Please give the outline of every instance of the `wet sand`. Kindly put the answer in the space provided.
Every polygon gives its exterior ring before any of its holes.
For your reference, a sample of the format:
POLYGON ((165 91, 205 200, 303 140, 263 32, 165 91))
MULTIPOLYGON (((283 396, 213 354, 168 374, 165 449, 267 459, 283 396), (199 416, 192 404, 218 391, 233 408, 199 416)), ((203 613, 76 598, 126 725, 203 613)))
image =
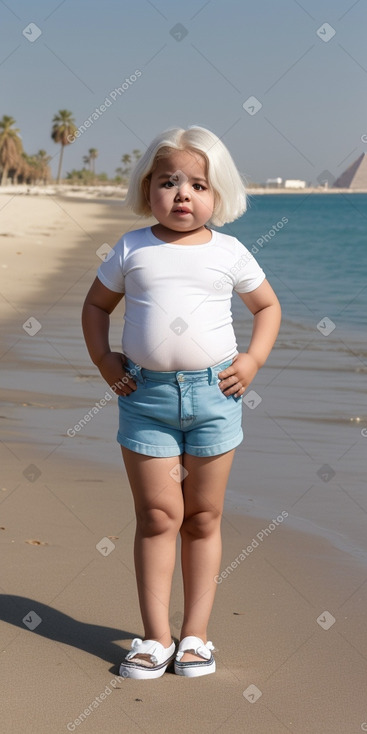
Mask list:
MULTIPOLYGON (((98 266, 97 249, 106 242, 112 246, 125 230, 147 224, 105 201, 84 201, 63 197, 1 197, 0 201, 0 291, 2 298, 0 455, 2 474, 0 491, 2 571, 0 585, 2 709, 2 725, 7 732, 102 732, 162 732, 174 727, 177 732, 228 732, 320 734, 350 734, 367 730, 365 684, 367 671, 365 521, 367 508, 361 471, 364 451, 361 359, 351 356, 352 341, 346 342, 344 353, 338 336, 326 339, 306 325, 302 332, 286 322, 269 361, 251 386, 263 399, 255 410, 243 405, 245 440, 236 452, 223 518, 223 556, 209 634, 216 647, 217 674, 189 681, 168 673, 152 683, 118 679, 118 666, 133 637, 143 635, 135 586, 132 549, 135 524, 132 499, 116 439, 117 403, 110 399, 74 437, 73 429, 108 390, 87 356, 80 327, 80 307, 98 266)), ((172 635, 179 636, 183 605, 178 548, 170 611, 172 635)), ((249 320, 234 307, 240 347, 248 339, 249 320)), ((121 305, 113 315, 112 342, 119 349, 123 309, 121 305)))

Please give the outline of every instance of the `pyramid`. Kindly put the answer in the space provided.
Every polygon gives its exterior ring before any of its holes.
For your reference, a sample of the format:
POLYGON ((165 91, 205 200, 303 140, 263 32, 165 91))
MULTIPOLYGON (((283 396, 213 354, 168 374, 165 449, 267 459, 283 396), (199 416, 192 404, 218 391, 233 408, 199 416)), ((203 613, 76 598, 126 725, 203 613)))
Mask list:
POLYGON ((333 187, 342 188, 347 188, 353 190, 362 189, 367 190, 367 153, 363 153, 334 181, 333 187))

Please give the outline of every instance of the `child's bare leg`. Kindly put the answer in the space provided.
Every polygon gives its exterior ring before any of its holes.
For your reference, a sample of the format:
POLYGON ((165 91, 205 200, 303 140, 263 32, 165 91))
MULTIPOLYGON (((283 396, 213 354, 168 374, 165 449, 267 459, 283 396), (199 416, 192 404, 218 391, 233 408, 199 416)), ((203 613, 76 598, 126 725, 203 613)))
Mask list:
MULTIPOLYGON (((197 457, 184 453, 183 464, 188 473, 183 482, 184 506, 184 519, 181 529, 181 557, 185 599, 184 618, 181 633, 181 638, 191 635, 200 637, 206 643, 207 627, 213 604, 217 586, 214 580, 219 571, 222 550, 220 525, 226 487, 235 451, 234 449, 223 454, 212 457, 197 457)), ((182 662, 198 659, 194 654, 187 653, 182 657, 182 662)))
POLYGON ((139 600, 145 635, 145 639, 158 640, 164 647, 168 647, 172 642, 169 623, 169 606, 172 578, 175 563, 176 543, 177 537, 183 518, 183 500, 181 484, 168 474, 181 461, 180 457, 158 458, 142 455, 121 446, 125 466, 133 495, 137 522, 134 549, 134 558, 139 600))

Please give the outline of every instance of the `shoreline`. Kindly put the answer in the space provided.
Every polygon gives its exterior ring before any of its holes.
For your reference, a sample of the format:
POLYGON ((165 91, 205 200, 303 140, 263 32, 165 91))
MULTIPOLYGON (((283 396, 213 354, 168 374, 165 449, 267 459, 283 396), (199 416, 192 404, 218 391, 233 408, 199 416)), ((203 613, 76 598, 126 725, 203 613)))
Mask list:
MULTIPOLYGON (((38 185, 19 184, 15 185, 0 186, 0 195, 23 196, 51 196, 90 200, 88 199, 109 199, 124 200, 127 190, 127 186, 113 185, 81 186, 77 185, 59 184, 50 184, 46 186, 38 185)), ((367 189, 332 188, 316 187, 295 188, 275 187, 267 187, 263 186, 255 187, 248 186, 245 190, 249 196, 259 195, 306 194, 367 194, 367 189)))
MULTIPOLYGON (((14 405, 18 403, 16 410, 17 421, 27 421, 19 403, 32 408, 40 422, 46 418, 44 412, 51 402, 53 414, 49 412, 44 436, 46 448, 52 426, 49 421, 50 415, 64 415, 64 429, 57 432, 58 440, 64 439, 67 456, 75 459, 80 445, 88 445, 87 456, 94 459, 94 444, 98 439, 100 418, 97 418, 72 439, 66 434, 78 421, 78 415, 73 418, 73 408, 78 411, 79 419, 105 395, 108 389, 94 366, 89 362, 82 338, 77 305, 73 314, 68 304, 66 314, 73 324, 67 335, 58 315, 44 322, 42 311, 50 312, 47 306, 50 294, 58 300, 68 287, 70 264, 77 261, 79 275, 82 270, 80 255, 85 264, 87 258, 83 251, 86 243, 90 242, 90 235, 84 228, 85 224, 92 225, 90 214, 96 204, 90 201, 78 202, 68 199, 66 208, 65 199, 60 199, 63 208, 59 210, 56 200, 43 199, 50 205, 48 219, 43 212, 43 223, 34 234, 28 228, 28 217, 37 216, 37 207, 43 211, 43 201, 40 197, 34 203, 27 199, 27 212, 16 218, 22 221, 22 230, 3 239, 3 260, 5 255, 4 248, 8 248, 10 269, 5 270, 6 280, 2 285, 2 291, 10 301, 3 314, 9 326, 16 318, 17 325, 5 346, 21 336, 22 351, 15 358, 8 354, 3 361, 5 402, 14 405), (43 259, 43 268, 40 272, 41 280, 28 282, 20 277, 20 252, 14 253, 25 234, 25 229, 31 250, 28 257, 23 245, 22 263, 27 275, 35 254, 43 259), (54 329, 59 329, 66 359, 52 348, 54 329), (30 339, 24 327, 31 319, 36 319, 42 328, 30 339), (75 364, 75 339, 78 340, 77 372, 71 386, 69 364, 75 364), (17 303, 15 311, 11 309, 11 298, 15 286, 14 277, 18 284, 17 303), (51 238, 46 237, 48 226, 54 239, 51 254, 49 250, 51 238), (18 385, 27 379, 29 390, 19 390, 18 385), (33 386, 29 377, 32 373, 39 378, 33 386), (49 364, 55 359, 55 364, 48 379, 49 364), (75 227, 76 215, 80 210, 84 215, 78 215, 79 227, 75 227), (34 360, 34 349, 38 356, 34 360)), ((283 350, 289 348, 289 338, 293 348, 297 345, 301 349, 315 331, 314 325, 284 319, 271 366, 265 365, 254 388, 263 394, 264 386, 281 367, 283 350)), ((325 538, 337 548, 344 550, 357 559, 367 560, 367 551, 339 533, 310 519, 289 514, 289 525, 296 530, 325 538)), ((251 500, 251 493, 240 502, 241 492, 235 487, 241 473, 239 469, 231 481, 228 501, 229 512, 232 504, 244 519, 249 513, 263 520, 274 512, 272 505, 263 495, 251 500)), ((88 259, 95 264, 86 270, 85 277, 77 280, 77 294, 80 304, 94 275, 99 262, 94 253, 103 238, 98 235, 94 239, 88 259)), ((100 201, 96 206, 102 208, 109 220, 105 227, 120 231, 131 222, 116 210, 112 211, 107 202, 100 201)), ((123 303, 111 318, 111 336, 119 350, 121 322, 124 308, 123 303)), ((108 410, 106 406, 101 412, 103 416, 102 428, 114 442, 114 434, 107 420, 108 410)), ((341 417, 329 418, 330 426, 343 420, 347 428, 354 428, 353 418, 341 417)), ((112 460, 116 469, 120 456, 114 463, 113 452, 104 450, 102 464, 112 460)), ((314 361, 322 368, 320 346, 314 353, 314 361)), ((329 349, 339 349, 339 343, 331 336, 328 341, 329 349)), ((115 421, 116 405, 111 399, 109 413, 115 421)), ((362 345, 362 333, 355 328, 353 335, 362 345)), ((247 448, 245 443, 240 451, 244 466, 247 448)), ((6 207, 2 215, 12 216, 11 208, 6 207)), ((359 428, 358 433, 365 424, 362 417, 359 428)), ((248 410, 244 405, 244 421, 248 410)), ((255 471, 250 480, 256 481, 255 471)), ((316 421, 309 416, 311 423, 316 421)))
MULTIPOLYGON (((135 637, 143 636, 136 587, 133 557, 135 525, 134 502, 115 436, 118 422, 117 401, 108 401, 74 438, 66 430, 77 423, 108 389, 87 354, 81 333, 80 308, 100 261, 96 253, 102 243, 112 243, 128 228, 139 228, 140 221, 105 201, 13 196, 0 211, 1 261, 2 324, 2 406, 0 420, 0 459, 2 467, 0 543, 3 557, 0 612, 2 627, 1 663, 4 676, 2 722, 8 732, 72 731, 84 720, 80 714, 98 699, 98 707, 88 710, 88 734, 146 731, 147 720, 152 734, 170 730, 174 719, 176 734, 211 734, 212 722, 230 734, 242 731, 308 734, 358 732, 366 721, 365 692, 367 653, 365 610, 367 601, 366 564, 322 536, 291 526, 292 505, 307 522, 334 514, 335 488, 316 477, 317 466, 333 460, 326 442, 320 444, 317 421, 305 440, 315 442, 319 464, 315 464, 285 437, 295 426, 288 424, 292 401, 307 380, 308 363, 319 366, 312 349, 291 380, 276 377, 308 338, 288 324, 279 344, 254 387, 262 396, 262 404, 247 417, 245 445, 238 447, 228 486, 222 521, 223 548, 208 635, 215 645, 216 674, 195 679, 195 684, 168 671, 158 681, 118 680, 119 665, 135 637)), ((179 638, 184 609, 178 537, 169 616, 171 635, 179 638)), ((366 537, 362 510, 346 505, 347 526, 357 539, 366 537)), ((121 303, 111 317, 111 346, 119 350, 123 309, 121 303)), ((353 452, 355 433, 351 425, 350 472, 359 471, 353 452)), ((302 416, 313 409, 308 393, 298 405, 302 416)), ((352 410, 348 391, 345 397, 348 413, 352 410)), ((326 389, 330 389, 325 360, 326 389)), ((333 424, 327 428, 333 442, 333 424)), ((322 408, 328 418, 329 403, 322 408)))

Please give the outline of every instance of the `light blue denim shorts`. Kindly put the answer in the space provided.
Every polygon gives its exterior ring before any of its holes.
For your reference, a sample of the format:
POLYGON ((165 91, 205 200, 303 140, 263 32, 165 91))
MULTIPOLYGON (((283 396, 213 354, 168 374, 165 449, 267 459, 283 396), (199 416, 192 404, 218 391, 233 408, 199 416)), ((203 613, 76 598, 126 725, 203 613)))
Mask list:
POLYGON ((127 357, 126 370, 137 385, 137 389, 125 396, 119 396, 119 428, 116 440, 122 445, 138 453, 158 457, 168 457, 180 455, 184 452, 197 456, 212 456, 224 453, 238 446, 243 441, 242 420, 242 397, 225 396, 219 387, 218 373, 232 364, 232 359, 206 369, 190 371, 155 371, 141 368, 127 357))

